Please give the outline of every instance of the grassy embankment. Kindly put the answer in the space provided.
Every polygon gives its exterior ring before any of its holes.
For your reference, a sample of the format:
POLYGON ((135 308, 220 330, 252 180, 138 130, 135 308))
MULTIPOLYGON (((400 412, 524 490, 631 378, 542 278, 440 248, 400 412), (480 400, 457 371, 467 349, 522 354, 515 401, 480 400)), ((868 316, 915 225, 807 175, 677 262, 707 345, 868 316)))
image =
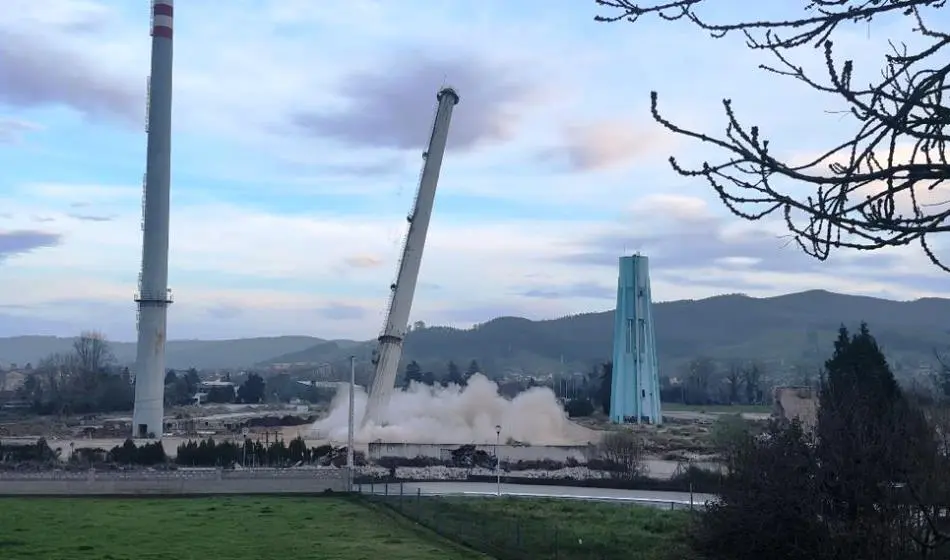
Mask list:
POLYGON ((664 510, 630 504, 568 500, 481 497, 403 498, 377 498, 392 508, 447 537, 499 559, 526 560, 556 558, 563 560, 577 559, 682 560, 690 557, 684 538, 690 512, 664 510))
POLYGON ((181 560, 219 558, 234 560, 258 560, 266 558, 373 560, 387 558, 413 560, 461 560, 484 558, 405 520, 352 499, 329 497, 233 497, 166 499, 0 498, 0 558, 7 560, 69 559, 74 560, 181 560))
POLYGON ((431 498, 390 500, 391 509, 346 498, 324 497, 232 497, 180 499, 0 498, 0 558, 7 560, 45 559, 176 560, 226 558, 233 560, 256 560, 262 558, 311 558, 349 560, 392 558, 411 560, 463 560, 487 557, 459 545, 463 544, 497 558, 525 560, 556 557, 562 560, 577 558, 660 560, 689 558, 682 535, 690 514, 624 504, 562 500, 540 500, 505 498, 431 498))

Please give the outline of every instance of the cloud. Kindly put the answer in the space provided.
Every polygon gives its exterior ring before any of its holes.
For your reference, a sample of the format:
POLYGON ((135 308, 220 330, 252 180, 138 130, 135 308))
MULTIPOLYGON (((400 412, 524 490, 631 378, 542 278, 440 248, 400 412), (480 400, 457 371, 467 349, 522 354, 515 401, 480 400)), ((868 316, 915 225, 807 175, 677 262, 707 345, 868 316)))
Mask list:
POLYGON ((332 303, 317 310, 319 315, 327 319, 334 320, 342 320, 363 319, 369 312, 365 308, 358 306, 340 303, 332 303))
POLYGON ((344 78, 339 87, 339 94, 345 101, 345 107, 333 112, 305 111, 291 115, 291 121, 306 134, 334 139, 343 143, 362 147, 407 150, 424 148, 433 119, 436 93, 444 84, 455 87, 462 100, 453 114, 449 143, 450 148, 469 149, 479 144, 506 141, 515 134, 521 113, 528 109, 535 93, 522 69, 492 63, 472 53, 459 53, 442 58, 408 51, 370 71, 355 72, 344 78))
POLYGON ((574 124, 566 126, 563 132, 564 139, 562 145, 544 152, 542 157, 566 162, 570 169, 581 172, 594 171, 623 167, 635 162, 664 153, 673 146, 671 136, 654 123, 646 123, 629 119, 610 119, 581 124, 574 124))
POLYGON ((360 255, 351 257, 345 259, 345 264, 350 267, 355 268, 375 268, 380 266, 384 262, 379 257, 368 255, 360 255))
MULTIPOLYGON (((946 180, 939 176, 933 179, 922 179, 914 183, 912 188, 903 190, 894 195, 895 209, 896 213, 914 217, 914 206, 915 202, 925 215, 937 214, 945 211, 950 202, 946 180)), ((915 148, 911 142, 897 143, 891 152, 886 141, 878 149, 873 151, 874 171, 881 165, 888 167, 887 162, 893 158, 893 166, 932 164, 941 167, 941 151, 931 152, 915 148)), ((849 149, 838 150, 832 157, 824 158, 825 152, 793 153, 788 159, 791 166, 812 165, 821 158, 821 163, 809 169, 806 173, 818 177, 840 177, 841 175, 832 172, 831 165, 846 169, 851 166, 849 149)), ((853 190, 849 197, 853 205, 882 193, 889 192, 888 182, 879 180, 869 182, 861 187, 853 190)), ((807 183, 796 183, 785 189, 779 189, 799 198, 805 193, 812 194, 819 186, 807 183)), ((867 174, 871 172, 866 157, 857 168, 856 173, 867 174)), ((896 174, 894 182, 895 186, 901 186, 904 181, 902 174, 896 174)))
POLYGON ((61 236, 57 234, 33 230, 17 230, 13 231, 0 231, 0 260, 13 255, 28 253, 38 248, 51 247, 58 245, 61 241, 61 236))
POLYGON ((702 225, 689 225, 676 230, 651 234, 629 233, 618 231, 585 240, 582 250, 563 257, 564 261, 570 263, 616 267, 618 256, 636 251, 649 256, 652 267, 677 270, 707 266, 720 266, 731 257, 741 257, 753 259, 759 269, 797 271, 807 268, 812 269, 817 265, 803 256, 798 256, 797 247, 788 247, 788 243, 781 243, 771 231, 750 229, 726 239, 720 223, 710 222, 702 225), (790 250, 779 253, 783 247, 790 250))
POLYGON ((24 184, 17 190, 22 193, 28 193, 33 196, 42 199, 47 203, 68 198, 82 200, 70 202, 70 207, 85 207, 92 203, 110 203, 118 200, 131 201, 138 201, 142 193, 140 186, 126 186, 83 184, 68 184, 37 182, 24 184))
POLYGON ((73 219, 90 222, 105 222, 112 221, 116 216, 105 216, 91 215, 71 213, 67 215, 73 219))
POLYGON ((4 24, 35 30, 40 29, 53 29, 70 33, 83 33, 101 29, 104 23, 108 22, 114 14, 110 8, 98 2, 87 0, 47 0, 42 3, 38 3, 33 0, 5 0, 4 24))
POLYGON ((714 216, 703 200, 682 196, 658 195, 644 198, 630 213, 631 221, 642 225, 637 228, 616 228, 612 231, 581 241, 579 248, 561 258, 568 263, 616 267, 619 255, 642 252, 649 256, 652 269, 680 270, 692 268, 733 266, 743 262, 753 262, 758 270, 787 271, 814 270, 818 263, 804 255, 786 239, 758 224, 735 226, 724 219, 714 216), (643 227, 648 222, 651 227, 643 227))
POLYGON ((0 144, 15 144, 19 142, 25 134, 42 129, 40 125, 25 120, 0 118, 0 144))
POLYGON ((654 275, 654 281, 659 280, 682 286, 709 289, 726 293, 769 292, 773 291, 773 286, 767 283, 748 280, 736 275, 724 278, 720 277, 712 277, 700 274, 692 275, 685 273, 678 273, 661 271, 654 275))
POLYGON ((206 310, 207 315, 214 319, 221 320, 229 320, 236 319, 242 316, 244 312, 242 308, 232 305, 214 305, 206 310))
MULTIPOLYGON (((792 110, 775 113, 776 98, 756 96, 769 78, 753 87, 741 78, 721 81, 739 66, 758 63, 740 43, 735 50, 694 34, 716 53, 665 27, 633 34, 621 26, 594 26, 582 5, 539 15, 495 0, 466 7, 450 3, 399 5, 360 0, 353 10, 333 10, 315 1, 268 0, 226 9, 208 2, 183 5, 176 31, 174 181, 169 279, 177 300, 169 315, 169 337, 206 338, 301 333, 330 338, 372 339, 383 320, 419 166, 435 107, 435 93, 443 83, 457 87, 461 96, 450 131, 451 164, 444 168, 411 320, 465 326, 503 315, 547 318, 612 307, 618 255, 641 248, 651 257, 655 298, 669 300, 740 291, 763 296, 816 287, 859 293, 937 295, 950 291, 928 267, 900 252, 834 256, 833 262, 817 263, 789 244, 781 224, 747 223, 720 215, 720 204, 691 197, 693 182, 675 176, 665 163, 669 140, 654 131, 645 103, 651 88, 663 92, 663 110, 701 131, 722 121, 718 98, 735 96, 746 117, 770 128, 791 146, 815 146, 787 129, 790 123, 819 138, 830 133, 792 110), (672 53, 693 70, 686 75, 655 57, 642 57, 647 48, 672 53), (714 113, 696 105, 694 81, 701 83, 714 113)), ((0 206, 7 231, 44 229, 29 216, 49 218, 63 236, 58 245, 4 262, 0 282, 0 305, 23 305, 16 312, 69 334, 96 326, 118 340, 134 339, 135 307, 131 300, 141 259, 141 184, 145 144, 139 128, 77 118, 66 104, 87 115, 143 118, 144 76, 148 70, 147 12, 88 0, 11 0, 0 25, 21 47, 14 58, 0 58, 2 69, 29 58, 42 64, 38 102, 0 92, 3 116, 51 129, 0 151, 0 206), (81 78, 112 92, 91 101, 81 78)), ((781 90, 780 106, 793 108, 815 106, 781 90)), ((703 159, 701 148, 679 156, 703 159)), ((0 89, 16 85, 0 73, 0 89)))
POLYGON ((144 91, 137 91, 121 79, 107 74, 94 65, 81 58, 75 51, 55 44, 50 37, 16 32, 0 27, 0 102, 19 107, 39 107, 51 105, 67 105, 88 116, 97 117, 117 117, 130 120, 143 118, 144 91))
POLYGON ((679 222, 696 223, 707 222, 712 216, 712 212, 706 201, 697 197, 675 194, 651 194, 637 200, 631 210, 631 217, 641 219, 672 219, 679 222))
POLYGON ((905 251, 846 252, 835 255, 833 260, 823 262, 806 255, 787 234, 783 223, 738 221, 715 214, 703 200, 677 195, 658 195, 645 198, 629 212, 630 227, 621 227, 580 240, 565 255, 556 257, 557 261, 579 266, 595 266, 615 269, 619 255, 641 252, 648 256, 654 281, 711 288, 728 291, 768 291, 784 275, 787 282, 810 280, 816 286, 835 277, 853 278, 855 282, 895 282, 922 290, 943 290, 938 287, 939 274, 935 271, 896 273, 897 270, 920 271, 919 264, 905 251))
MULTIPOLYGON (((433 217, 411 321, 466 326, 503 315, 547 318, 611 308, 615 290, 618 244, 649 240, 654 297, 659 301, 742 291, 757 296, 821 287, 855 293, 903 293, 907 296, 947 294, 946 286, 924 272, 905 283, 901 270, 925 271, 902 252, 880 252, 827 263, 813 261, 792 247, 781 249, 780 228, 760 223, 751 238, 732 221, 701 213, 702 204, 687 197, 669 196, 645 200, 626 215, 625 225, 595 221, 464 219, 439 213, 433 217), (662 211, 664 199, 682 219, 650 220, 649 213, 662 211)), ((400 248, 397 238, 387 239, 386 231, 404 223, 401 212, 370 216, 287 214, 226 204, 198 205, 179 204, 171 224, 170 282, 177 299, 169 318, 170 338, 206 338, 301 333, 330 338, 371 339, 382 321, 400 248), (379 259, 379 265, 362 268, 343 265, 369 254, 379 259)), ((69 232, 60 245, 10 262, 0 277, 0 294, 16 294, 16 299, 0 297, 0 304, 29 305, 28 317, 63 322, 61 335, 96 326, 116 340, 133 340, 135 309, 131 301, 141 254, 137 200, 129 200, 112 222, 96 223, 56 218, 69 232)), ((21 204, 10 206, 22 224, 34 209, 21 204)), ((64 189, 48 189, 53 201, 58 199, 64 189)))
POLYGON ((525 297, 545 299, 573 299, 577 298, 586 299, 613 299, 616 295, 616 289, 602 284, 587 282, 581 282, 559 286, 552 286, 538 287, 526 290, 519 294, 525 297))
MULTIPOLYGON (((389 235, 406 227, 401 207, 373 216, 341 215, 331 211, 321 214, 292 214, 227 204, 178 204, 172 222, 169 280, 177 299, 170 319, 170 336, 221 336, 242 331, 277 334, 304 329, 322 336, 371 339, 381 322, 400 252, 399 235, 389 235), (246 311, 237 325, 226 325, 211 307, 234 306, 246 311)), ((50 212, 70 233, 63 245, 37 255, 0 276, 0 293, 28 294, 28 298, 9 302, 34 305, 58 302, 48 312, 116 330, 108 332, 113 338, 130 339, 134 325, 134 309, 130 302, 141 260, 138 199, 126 199, 123 207, 108 208, 118 216, 112 222, 96 223, 65 219, 71 188, 49 185, 43 191, 30 191, 37 200, 29 205, 0 199, 0 206, 8 206, 20 216, 28 216, 39 206, 63 204, 63 214, 50 212), (70 312, 59 298, 71 292, 79 299, 116 302, 115 323, 103 306, 80 310, 77 304, 69 304, 70 312)), ((412 319, 446 323, 450 317, 473 317, 480 322, 492 317, 455 311, 461 304, 473 308, 507 307, 509 314, 523 311, 542 318, 548 308, 560 315, 570 310, 570 300, 555 301, 507 296, 519 288, 517 281, 539 265, 534 259, 552 256, 561 244, 598 225, 579 223, 569 232, 558 221, 460 221, 452 215, 438 214, 432 220, 412 319)), ((556 273, 549 283, 560 284, 563 280, 556 273)))

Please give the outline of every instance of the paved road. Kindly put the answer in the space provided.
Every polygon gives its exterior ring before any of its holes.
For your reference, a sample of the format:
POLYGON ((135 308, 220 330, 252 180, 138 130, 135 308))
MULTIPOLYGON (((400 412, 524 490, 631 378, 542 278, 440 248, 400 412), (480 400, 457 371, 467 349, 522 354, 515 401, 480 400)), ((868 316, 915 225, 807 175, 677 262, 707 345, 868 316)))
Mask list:
MULTIPOLYGON (((715 495, 695 493, 691 498, 690 493, 657 491, 558 486, 514 484, 501 483, 501 494, 506 496, 523 497, 536 497, 585 500, 592 501, 630 502, 661 507, 678 508, 687 507, 691 504, 700 507, 706 502, 714 499, 715 495)), ((410 482, 402 483, 401 491, 408 495, 452 495, 493 496, 497 494, 498 488, 496 484, 488 483, 453 482, 410 482)), ((376 484, 370 489, 369 485, 363 485, 361 491, 366 492, 372 491, 378 494, 398 495, 400 491, 400 483, 392 483, 387 488, 385 484, 376 484)))

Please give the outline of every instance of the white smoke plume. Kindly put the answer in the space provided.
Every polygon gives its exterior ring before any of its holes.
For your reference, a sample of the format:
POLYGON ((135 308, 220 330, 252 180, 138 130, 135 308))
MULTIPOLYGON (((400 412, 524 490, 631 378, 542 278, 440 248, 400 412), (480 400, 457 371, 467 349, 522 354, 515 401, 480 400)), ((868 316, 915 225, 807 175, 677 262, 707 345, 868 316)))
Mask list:
MULTIPOLYGON (((498 386, 481 374, 475 374, 465 386, 432 387, 413 383, 407 390, 395 390, 384 414, 384 425, 373 424, 360 428, 367 400, 367 393, 358 386, 355 395, 355 442, 360 443, 379 441, 390 443, 479 444, 496 443, 496 426, 501 426, 501 442, 512 440, 538 445, 559 445, 582 444, 597 440, 595 432, 571 422, 550 388, 534 387, 509 400, 498 393, 498 386)), ((313 437, 340 442, 346 442, 348 427, 348 385, 343 384, 333 400, 329 414, 312 425, 313 437)))

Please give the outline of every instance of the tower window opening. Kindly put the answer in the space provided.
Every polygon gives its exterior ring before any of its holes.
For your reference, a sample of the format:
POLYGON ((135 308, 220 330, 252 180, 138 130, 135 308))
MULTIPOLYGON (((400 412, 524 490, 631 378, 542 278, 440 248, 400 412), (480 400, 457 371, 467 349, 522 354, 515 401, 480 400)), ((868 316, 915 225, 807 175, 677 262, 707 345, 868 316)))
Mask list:
POLYGON ((646 330, 646 321, 642 318, 638 320, 637 345, 638 349, 641 354, 645 354, 646 330))

